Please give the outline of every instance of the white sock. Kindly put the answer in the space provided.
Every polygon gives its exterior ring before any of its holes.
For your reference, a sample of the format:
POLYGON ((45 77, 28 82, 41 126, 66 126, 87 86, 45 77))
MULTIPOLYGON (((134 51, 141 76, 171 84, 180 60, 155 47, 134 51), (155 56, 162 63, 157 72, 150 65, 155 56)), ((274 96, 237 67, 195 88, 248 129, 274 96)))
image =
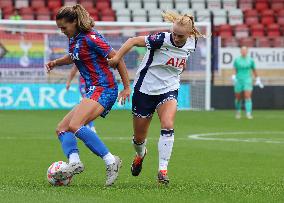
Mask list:
POLYGON ((109 165, 115 163, 115 158, 110 152, 106 154, 103 158, 103 160, 104 160, 106 165, 109 165))
POLYGON ((167 167, 171 156, 174 140, 174 129, 162 129, 161 132, 160 138, 158 143, 159 159, 159 170, 167 170, 167 167))
POLYGON ((145 141, 141 143, 137 143, 134 138, 134 136, 132 142, 132 143, 135 150, 138 156, 143 157, 145 154, 146 145, 147 139, 145 139, 145 141))
POLYGON ((78 153, 71 153, 69 156, 69 163, 76 163, 80 162, 80 158, 78 153))

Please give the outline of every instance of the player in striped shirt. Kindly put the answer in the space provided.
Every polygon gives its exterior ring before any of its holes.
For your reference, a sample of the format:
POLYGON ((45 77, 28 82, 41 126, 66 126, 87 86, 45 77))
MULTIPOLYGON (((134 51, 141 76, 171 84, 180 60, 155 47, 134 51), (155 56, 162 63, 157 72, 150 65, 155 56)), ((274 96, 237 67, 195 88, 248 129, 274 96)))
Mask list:
POLYGON ((100 116, 105 117, 111 109, 116 101, 117 97, 124 102, 130 95, 130 91, 129 80, 125 64, 122 60, 118 65, 117 69, 122 79, 124 90, 118 93, 117 83, 113 73, 108 64, 107 59, 114 57, 115 53, 113 49, 106 41, 103 36, 98 33, 94 28, 94 22, 87 11, 79 4, 72 6, 65 6, 60 9, 56 16, 56 22, 58 27, 69 39, 69 54, 63 57, 47 63, 46 66, 48 72, 57 66, 75 63, 81 75, 85 80, 87 90, 86 97, 82 99, 80 103, 69 112, 58 125, 56 130, 63 149, 64 153, 69 159, 69 163, 67 167, 57 172, 53 177, 68 177, 80 173, 85 169, 79 157, 79 152, 75 136, 82 140, 89 149, 95 154, 100 157, 105 161, 107 174, 106 183, 107 186, 112 185, 117 178, 121 162, 120 158, 111 154, 108 149, 95 132, 84 125, 100 116))
POLYGON ((174 121, 177 109, 177 102, 178 90, 180 86, 180 75, 186 67, 186 61, 191 53, 195 50, 198 37, 202 37, 194 25, 194 18, 190 15, 180 15, 174 12, 167 12, 163 13, 164 20, 173 23, 172 32, 162 32, 154 35, 134 37, 127 40, 112 59, 109 60, 109 65, 115 67, 121 60, 123 56, 135 46, 142 47, 147 47, 147 51, 142 62, 139 67, 134 84, 134 92, 132 102, 133 123, 134 129, 133 145, 136 152, 131 169, 133 176, 138 176, 141 172, 143 160, 147 152, 146 147, 146 139, 148 130, 152 117, 153 113, 157 110, 161 125, 161 129, 160 138, 158 144, 159 157, 158 182, 168 184, 169 180, 167 173, 167 169, 172 151, 174 140, 174 121))

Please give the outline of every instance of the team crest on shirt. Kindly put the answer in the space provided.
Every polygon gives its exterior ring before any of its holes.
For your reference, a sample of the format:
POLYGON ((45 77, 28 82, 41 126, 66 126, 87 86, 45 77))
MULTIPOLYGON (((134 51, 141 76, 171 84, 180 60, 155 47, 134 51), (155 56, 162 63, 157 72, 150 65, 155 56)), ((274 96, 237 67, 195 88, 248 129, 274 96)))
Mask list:
POLYGON ((150 39, 154 41, 154 40, 158 40, 161 36, 161 34, 152 34, 154 35, 150 35, 150 39))
POLYGON ((93 38, 95 41, 96 37, 95 35, 94 35, 90 35, 92 39, 93 38))

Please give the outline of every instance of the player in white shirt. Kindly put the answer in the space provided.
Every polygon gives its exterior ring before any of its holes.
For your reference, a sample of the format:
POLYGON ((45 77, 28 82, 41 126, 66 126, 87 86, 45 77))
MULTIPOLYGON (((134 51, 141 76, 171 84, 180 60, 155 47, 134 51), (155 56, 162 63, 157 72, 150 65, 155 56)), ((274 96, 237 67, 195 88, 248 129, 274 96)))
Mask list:
POLYGON ((133 125, 134 129, 133 145, 136 152, 131 169, 133 176, 138 176, 141 171, 143 160, 147 152, 146 145, 146 139, 148 130, 152 117, 153 113, 157 110, 161 125, 161 132, 158 144, 159 159, 158 182, 168 184, 169 180, 167 173, 167 168, 173 147, 174 139, 174 121, 177 109, 177 102, 178 90, 180 86, 180 75, 184 70, 186 66, 186 61, 191 53, 195 50, 198 37, 203 37, 194 25, 194 18, 190 15, 182 15, 168 11, 162 14, 165 21, 173 22, 172 32, 162 32, 154 35, 134 37, 127 40, 112 59, 109 60, 109 65, 115 67, 126 53, 134 46, 143 47, 147 47, 147 51, 141 64, 137 72, 134 84, 134 92, 132 100, 133 125))

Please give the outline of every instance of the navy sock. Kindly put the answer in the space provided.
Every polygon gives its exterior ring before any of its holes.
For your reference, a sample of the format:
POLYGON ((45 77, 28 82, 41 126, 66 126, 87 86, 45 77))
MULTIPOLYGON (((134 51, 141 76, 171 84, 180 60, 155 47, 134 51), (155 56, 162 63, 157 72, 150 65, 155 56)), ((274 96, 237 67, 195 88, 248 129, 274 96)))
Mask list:
POLYGON ((69 158, 69 155, 73 153, 79 153, 78 147, 77 146, 77 142, 76 138, 72 132, 63 132, 59 133, 58 137, 61 143, 62 148, 64 153, 67 158, 69 158))
POLYGON ((97 134, 87 127, 85 126, 83 126, 75 132, 75 136, 82 140, 89 149, 98 156, 102 157, 101 158, 106 155, 109 151, 108 149, 98 136, 97 134))

